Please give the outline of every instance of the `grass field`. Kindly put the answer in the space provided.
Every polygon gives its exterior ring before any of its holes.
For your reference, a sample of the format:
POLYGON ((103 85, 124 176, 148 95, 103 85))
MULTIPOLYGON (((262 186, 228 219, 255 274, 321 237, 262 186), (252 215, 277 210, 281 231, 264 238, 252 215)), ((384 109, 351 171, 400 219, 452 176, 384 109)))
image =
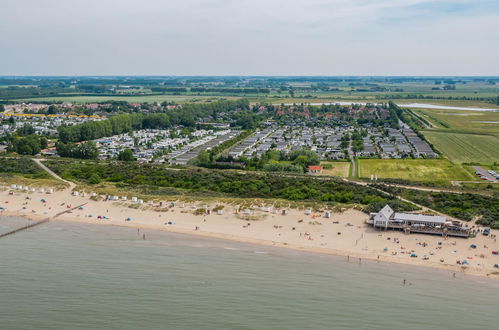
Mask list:
POLYGON ((324 168, 321 174, 322 175, 335 176, 344 177, 348 177, 349 175, 350 166, 350 162, 321 162, 322 167, 323 166, 328 167, 329 164, 333 167, 331 169, 327 168, 324 168))
POLYGON ((475 163, 492 164, 495 162, 499 162, 499 138, 488 135, 480 135, 440 132, 427 130, 423 132, 426 138, 446 157, 453 162, 458 163, 475 163))
MULTIPOLYGON (((274 104, 291 103, 332 103, 340 101, 357 103, 366 102, 389 102, 383 93, 352 93, 343 91, 333 93, 329 92, 317 93, 299 93, 295 94, 302 97, 290 97, 287 93, 277 94, 273 93, 266 95, 258 95, 254 94, 240 95, 229 94, 225 95, 218 93, 213 94, 205 93, 200 95, 187 93, 180 95, 164 94, 142 95, 130 95, 94 96, 66 95, 43 97, 35 98, 31 97, 15 99, 16 102, 35 102, 39 101, 48 102, 53 101, 60 102, 85 103, 115 101, 125 101, 133 103, 170 101, 179 103, 194 102, 205 102, 211 100, 216 100, 221 98, 232 99, 247 98, 253 103, 270 103, 274 104), (308 95, 313 97, 305 97, 308 95)), ((452 106, 483 107, 488 108, 499 108, 497 105, 480 101, 455 100, 439 99, 395 99, 394 101, 401 104, 414 103, 421 103, 452 106)))
POLYGON ((435 126, 438 130, 454 132, 492 135, 499 136, 499 112, 481 111, 467 111, 451 110, 429 109, 413 109, 414 112, 420 115, 435 126))
POLYGON ((447 183, 451 181, 468 180, 476 179, 469 172, 459 165, 450 162, 444 159, 362 159, 358 160, 359 178, 370 178, 371 174, 375 175, 379 178, 385 178, 409 180, 414 181, 447 183))
POLYGON ((60 102, 83 103, 103 102, 114 101, 124 101, 132 103, 155 102, 164 102, 162 101, 171 102, 184 103, 216 101, 221 98, 228 99, 239 99, 242 97, 233 97, 229 96, 223 97, 217 96, 178 95, 138 95, 136 96, 63 96, 51 97, 31 98, 23 99, 24 102, 60 102))

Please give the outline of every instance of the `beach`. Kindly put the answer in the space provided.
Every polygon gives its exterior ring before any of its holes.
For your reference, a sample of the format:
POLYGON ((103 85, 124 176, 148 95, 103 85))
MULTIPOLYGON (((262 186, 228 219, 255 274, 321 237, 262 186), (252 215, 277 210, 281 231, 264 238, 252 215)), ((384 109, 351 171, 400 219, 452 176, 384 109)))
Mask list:
POLYGON ((261 245, 281 247, 297 250, 342 256, 352 263, 360 263, 367 259, 386 264, 397 263, 438 268, 454 273, 484 276, 499 278, 499 270, 493 266, 499 263, 499 257, 491 252, 499 250, 499 244, 494 237, 499 232, 493 229, 490 236, 479 235, 470 239, 454 238, 444 238, 439 236, 375 230, 365 223, 369 215, 354 209, 348 209, 343 212, 332 212, 329 218, 325 218, 325 210, 321 212, 293 209, 274 209, 270 207, 254 207, 250 209, 241 209, 237 205, 176 202, 159 201, 139 203, 130 201, 130 195, 125 202, 120 197, 118 201, 97 201, 88 194, 80 193, 76 195, 67 189, 51 193, 14 190, 4 187, 0 194, 0 205, 4 208, 0 213, 4 216, 17 216, 36 221, 44 220, 76 222, 109 226, 118 226, 135 228, 143 240, 149 239, 141 230, 157 230, 216 238, 261 245), (467 265, 457 264, 465 261, 467 265), (201 214, 206 210, 210 214, 201 214))

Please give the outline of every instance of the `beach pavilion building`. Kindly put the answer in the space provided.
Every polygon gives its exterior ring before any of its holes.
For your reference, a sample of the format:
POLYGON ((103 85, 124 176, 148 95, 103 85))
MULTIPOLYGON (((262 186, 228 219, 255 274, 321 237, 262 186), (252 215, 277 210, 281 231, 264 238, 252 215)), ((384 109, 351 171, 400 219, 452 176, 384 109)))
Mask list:
POLYGON ((445 217, 435 215, 425 214, 400 213, 395 212, 388 204, 379 211, 379 212, 370 214, 369 219, 367 223, 378 229, 396 229, 405 231, 407 233, 420 233, 433 234, 447 236, 468 237, 470 231, 451 221, 447 221, 445 217))

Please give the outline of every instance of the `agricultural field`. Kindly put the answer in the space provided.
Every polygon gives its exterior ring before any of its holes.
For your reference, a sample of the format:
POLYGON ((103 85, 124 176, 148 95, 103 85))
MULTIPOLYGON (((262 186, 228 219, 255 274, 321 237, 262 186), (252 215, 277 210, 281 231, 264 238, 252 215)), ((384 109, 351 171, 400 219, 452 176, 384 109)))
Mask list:
POLYGON ((350 166, 350 162, 321 162, 321 166, 323 166, 323 170, 321 174, 322 175, 332 176, 347 177, 349 176, 350 166))
POLYGON ((471 180, 475 179, 473 175, 467 171, 461 166, 444 159, 360 159, 358 162, 358 174, 360 178, 365 178, 369 179, 372 175, 377 175, 378 178, 400 179, 414 181, 442 183, 449 183, 450 181, 471 180))
POLYGON ((494 136, 488 135, 465 134, 426 130, 422 132, 428 140, 446 157, 451 161, 457 163, 475 163, 492 164, 499 161, 499 138, 494 136))
POLYGON ((413 109, 412 111, 419 115, 431 123, 436 129, 440 130, 454 132, 493 135, 499 136, 499 112, 485 111, 467 111, 451 110, 429 109, 413 109))
MULTIPOLYGON (((160 103, 165 101, 168 102, 175 102, 180 104, 184 103, 207 102, 219 100, 221 97, 190 95, 177 95, 156 94, 152 95, 121 96, 120 95, 110 96, 61 96, 51 97, 29 98, 21 100, 24 102, 60 102, 77 103, 81 104, 86 103, 93 103, 115 101, 124 101, 132 103, 142 103, 146 102, 151 103, 156 102, 160 103)), ((223 99, 239 99, 242 97, 232 97, 228 96, 223 99)))

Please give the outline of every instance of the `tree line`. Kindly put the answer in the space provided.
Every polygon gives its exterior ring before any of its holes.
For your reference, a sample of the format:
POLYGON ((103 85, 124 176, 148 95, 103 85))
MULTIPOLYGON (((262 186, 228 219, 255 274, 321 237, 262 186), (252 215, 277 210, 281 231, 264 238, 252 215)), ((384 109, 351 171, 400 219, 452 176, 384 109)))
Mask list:
POLYGON ((77 142, 96 139, 109 136, 122 134, 141 129, 167 129, 171 127, 179 125, 187 127, 195 127, 199 119, 208 117, 215 118, 222 113, 249 109, 249 104, 247 100, 243 100, 231 101, 223 100, 218 102, 203 104, 188 104, 179 109, 172 110, 161 113, 145 114, 141 113, 119 114, 100 121, 91 121, 76 125, 70 126, 61 126, 58 128, 59 140, 64 143, 77 142))

